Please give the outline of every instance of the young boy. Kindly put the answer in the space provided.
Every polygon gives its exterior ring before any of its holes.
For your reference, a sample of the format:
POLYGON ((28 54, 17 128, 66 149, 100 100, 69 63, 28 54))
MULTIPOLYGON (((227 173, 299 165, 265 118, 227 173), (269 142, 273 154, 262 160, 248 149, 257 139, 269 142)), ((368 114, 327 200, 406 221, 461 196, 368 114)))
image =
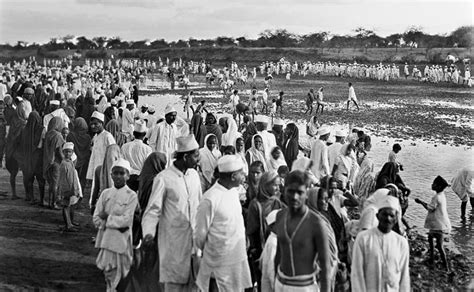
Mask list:
POLYGON ((279 187, 280 191, 280 200, 286 204, 288 204, 284 195, 284 191, 285 179, 289 172, 289 169, 287 165, 282 165, 278 168, 277 172, 280 178, 280 183, 279 187))
POLYGON ((65 142, 62 149, 64 156, 64 158, 61 163, 59 169, 58 196, 57 205, 62 207, 63 218, 65 223, 65 231, 71 232, 78 231, 73 227, 79 225, 74 222, 74 205, 77 204, 82 196, 82 193, 78 175, 72 158, 74 153, 74 144, 71 142, 65 142))
POLYGON ((397 155, 401 150, 402 149, 400 145, 401 144, 395 143, 392 148, 392 150, 389 154, 388 158, 388 162, 393 162, 397 164, 398 164, 400 170, 403 171, 403 167, 401 163, 400 164, 397 158, 397 155))
POLYGON ((451 232, 451 224, 448 215, 446 197, 444 191, 449 185, 445 179, 438 175, 433 182, 431 187, 436 193, 432 198, 429 204, 419 199, 415 199, 415 202, 421 204, 428 212, 425 222, 425 228, 429 229, 428 237, 430 249, 430 264, 434 264, 434 239, 436 239, 436 247, 439 251, 443 266, 449 272, 449 268, 445 251, 443 246, 444 238, 451 232))
POLYGON ((103 191, 97 202, 93 217, 93 221, 98 230, 95 247, 100 249, 96 262, 97 267, 103 271, 107 287, 107 291, 116 291, 117 286, 122 278, 126 276, 130 270, 133 257, 132 234, 132 227, 135 211, 138 205, 138 201, 137 194, 127 187, 126 183, 130 175, 130 163, 124 159, 120 158, 112 165, 111 174, 114 186, 103 191))

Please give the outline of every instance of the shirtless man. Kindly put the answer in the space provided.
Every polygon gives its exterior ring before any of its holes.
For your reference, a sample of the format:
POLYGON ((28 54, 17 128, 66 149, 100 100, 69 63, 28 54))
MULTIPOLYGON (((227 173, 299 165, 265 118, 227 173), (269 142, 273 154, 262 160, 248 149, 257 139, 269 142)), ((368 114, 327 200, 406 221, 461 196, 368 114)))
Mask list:
POLYGON ((277 267, 277 275, 275 285, 275 292, 292 291, 298 286, 298 291, 320 291, 330 291, 330 275, 329 244, 327 233, 320 217, 309 209, 305 204, 307 197, 307 176, 302 171, 293 171, 286 177, 285 186, 285 194, 287 198, 288 208, 283 210, 278 213, 275 225, 275 231, 278 241, 278 247, 275 259, 275 267, 277 267), (321 269, 319 275, 320 282, 319 287, 316 281, 315 260, 317 256, 317 264, 321 269))

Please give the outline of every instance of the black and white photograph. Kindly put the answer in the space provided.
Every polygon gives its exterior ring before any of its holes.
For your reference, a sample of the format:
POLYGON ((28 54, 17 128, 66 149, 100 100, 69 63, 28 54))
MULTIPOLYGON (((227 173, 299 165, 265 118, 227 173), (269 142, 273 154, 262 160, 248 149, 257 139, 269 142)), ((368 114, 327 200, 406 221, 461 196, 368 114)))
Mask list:
POLYGON ((0 291, 239 292, 307 292, 474 291, 474 79, 470 72, 474 58, 474 2, 467 0, 234 0, 0 0, 0 291))

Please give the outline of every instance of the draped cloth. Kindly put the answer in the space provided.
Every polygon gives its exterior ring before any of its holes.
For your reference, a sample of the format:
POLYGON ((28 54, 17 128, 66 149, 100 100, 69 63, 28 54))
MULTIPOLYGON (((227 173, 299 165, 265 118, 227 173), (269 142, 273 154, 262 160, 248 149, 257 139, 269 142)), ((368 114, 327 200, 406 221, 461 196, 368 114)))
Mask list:
POLYGON ((120 129, 120 126, 117 120, 113 119, 106 124, 105 129, 107 131, 111 133, 115 140, 118 146, 119 145, 121 147, 127 142, 127 138, 125 134, 124 135, 120 129))
POLYGON ((203 190, 208 190, 212 182, 215 169, 217 166, 217 162, 221 155, 220 151, 216 148, 211 150, 207 147, 207 141, 212 137, 216 136, 213 134, 209 134, 205 137, 204 144, 205 146, 199 150, 200 154, 200 164, 202 175, 205 180, 205 184, 203 184, 203 190))
POLYGON ((370 158, 366 154, 360 164, 360 169, 356 177, 354 184, 354 191, 360 199, 362 204, 375 189, 375 183, 374 164, 370 158))
POLYGON ((151 193, 153 182, 154 177, 163 170, 165 169, 166 165, 166 156, 162 153, 156 152, 152 152, 145 161, 141 172, 139 178, 139 189, 138 193, 139 203, 142 210, 146 208, 151 193))
POLYGON ((79 117, 74 120, 72 129, 66 139, 69 143, 70 142, 74 143, 74 152, 77 154, 76 167, 78 169, 85 166, 86 170, 88 165, 91 152, 91 138, 88 132, 88 126, 84 118, 79 117))
POLYGON ((43 160, 43 168, 44 174, 46 177, 46 172, 52 164, 56 163, 60 163, 56 156, 57 152, 62 150, 61 148, 64 143, 64 139, 61 134, 61 130, 65 127, 63 121, 60 117, 53 117, 49 122, 47 131, 45 136, 43 148, 44 149, 43 160))
POLYGON ((397 164, 393 162, 388 162, 383 165, 383 166, 377 177, 376 181, 376 185, 375 188, 377 189, 382 188, 387 184, 391 183, 395 184, 396 182, 397 170, 397 164))
POLYGON ((204 140, 206 135, 206 128, 203 124, 203 119, 201 113, 197 113, 193 115, 193 116, 190 123, 191 125, 190 127, 194 135, 196 140, 198 143, 200 148, 205 147, 205 143, 204 140))
POLYGON ((235 121, 232 117, 227 117, 226 121, 227 125, 227 131, 222 136, 222 145, 220 146, 226 146, 230 145, 233 146, 236 139, 241 135, 238 131, 237 125, 235 121))
POLYGON ((291 171, 292 170, 291 168, 293 163, 297 158, 299 151, 299 131, 297 127, 294 123, 291 123, 287 125, 287 129, 288 133, 286 138, 283 144, 283 152, 286 162, 291 171))
POLYGON ((204 134, 204 136, 208 134, 213 134, 217 136, 219 148, 221 146, 222 142, 222 130, 218 124, 215 115, 209 112, 206 116, 205 123, 205 127, 206 131, 204 134))
POLYGON ((7 170, 12 174, 18 171, 18 167, 23 167, 24 162, 24 158, 21 154, 21 134, 24 127, 25 123, 18 115, 17 111, 12 108, 8 106, 5 110, 6 110, 5 117, 10 126, 9 132, 6 138, 5 158, 6 166, 7 170), (13 111, 6 111, 10 109, 13 111), (6 116, 8 112, 8 117, 6 116))
POLYGON ((31 174, 35 172, 35 168, 37 165, 33 162, 37 162, 37 157, 38 153, 36 151, 40 143, 43 130, 43 122, 38 112, 34 111, 29 115, 25 128, 23 130, 21 137, 22 155, 24 159, 23 171, 24 173, 31 174))
POLYGON ((267 168, 265 156, 265 152, 262 150, 257 149, 255 145, 255 138, 258 137, 262 138, 259 134, 255 134, 257 135, 254 135, 251 141, 252 141, 252 146, 247 150, 246 155, 248 155, 248 160, 249 168, 252 163, 256 161, 260 161, 263 163, 264 169, 266 172, 267 168))
POLYGON ((120 158, 122 158, 122 153, 120 147, 116 144, 112 144, 107 147, 100 174, 100 178, 99 180, 100 186, 100 190, 99 195, 104 190, 110 188, 114 186, 111 176, 111 169, 114 162, 120 158))

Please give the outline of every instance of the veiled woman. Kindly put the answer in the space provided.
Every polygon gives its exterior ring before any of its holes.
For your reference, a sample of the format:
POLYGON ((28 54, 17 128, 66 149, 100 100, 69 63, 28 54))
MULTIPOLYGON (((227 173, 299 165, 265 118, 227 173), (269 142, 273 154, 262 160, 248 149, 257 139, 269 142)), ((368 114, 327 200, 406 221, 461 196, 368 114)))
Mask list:
POLYGON ((295 123, 289 123, 286 128, 285 131, 285 139, 283 145, 283 154, 285 158, 285 160, 287 164, 290 169, 290 171, 293 164, 293 163, 297 158, 299 151, 299 131, 295 123))
POLYGON ((218 149, 217 141, 217 137, 213 134, 208 134, 205 138, 204 142, 205 146, 199 150, 200 156, 200 163, 199 161, 201 172, 200 170, 201 178, 201 182, 203 193, 208 190, 211 186, 214 180, 214 174, 218 159, 221 157, 221 153, 218 149))
POLYGON ((207 134, 206 133, 206 128, 203 123, 203 119, 201 113, 197 113, 192 116, 192 118, 190 124, 190 131, 194 134, 195 138, 198 143, 200 148, 201 148, 205 147, 205 143, 204 140, 207 134))
POLYGON ((267 168, 264 149, 263 146, 263 141, 262 137, 258 134, 257 134, 253 136, 252 141, 252 146, 246 152, 246 159, 249 166, 250 168, 250 166, 253 162, 258 161, 262 162, 265 172, 267 168))
POLYGON ((34 193, 33 184, 36 177, 38 183, 40 195, 40 202, 41 204, 44 197, 45 185, 45 181, 43 175, 43 153, 41 148, 39 148, 42 136, 43 128, 43 122, 38 112, 34 111, 29 114, 26 126, 23 130, 21 137, 22 154, 24 161, 22 170, 23 172, 23 180, 26 196, 26 200, 34 204, 38 202, 34 198, 34 193))
POLYGON ((115 120, 111 120, 106 124, 105 129, 106 131, 110 132, 115 139, 116 143, 121 147, 123 146, 123 144, 127 143, 127 136, 120 130, 120 126, 118 121, 114 119, 115 120))
POLYGON ((62 147, 65 142, 61 133, 64 126, 63 120, 59 117, 54 117, 49 121, 47 132, 46 131, 43 147, 43 173, 48 183, 48 188, 49 200, 48 204, 50 208, 53 208, 56 201, 59 177, 59 167, 61 162, 63 158, 62 147))
POLYGON ((86 176, 90 158, 91 152, 91 138, 88 132, 88 126, 84 118, 79 117, 74 120, 72 129, 68 136, 67 135, 66 141, 74 143, 74 151, 77 156, 75 167, 77 171, 79 178, 81 184, 82 190, 85 190, 86 182, 86 176))
POLYGON ((219 149, 222 143, 222 132, 221 127, 217 124, 217 120, 214 114, 210 113, 206 114, 205 125, 206 131, 205 135, 209 134, 213 134, 217 137, 218 141, 219 149))

